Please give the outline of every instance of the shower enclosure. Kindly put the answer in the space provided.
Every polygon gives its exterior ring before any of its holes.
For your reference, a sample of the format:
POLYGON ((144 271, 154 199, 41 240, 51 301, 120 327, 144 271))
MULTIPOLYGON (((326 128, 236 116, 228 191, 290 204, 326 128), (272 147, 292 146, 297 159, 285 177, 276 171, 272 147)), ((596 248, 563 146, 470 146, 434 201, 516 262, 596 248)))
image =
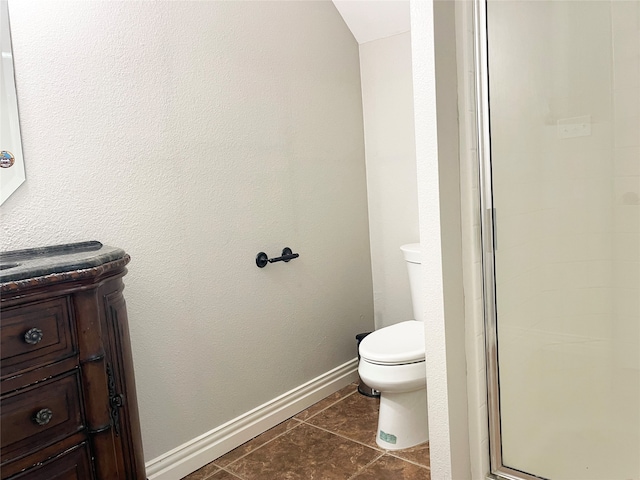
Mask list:
POLYGON ((640 1, 476 0, 476 58, 481 164, 483 258, 491 460, 492 472, 500 478, 568 480, 640 480, 640 1))

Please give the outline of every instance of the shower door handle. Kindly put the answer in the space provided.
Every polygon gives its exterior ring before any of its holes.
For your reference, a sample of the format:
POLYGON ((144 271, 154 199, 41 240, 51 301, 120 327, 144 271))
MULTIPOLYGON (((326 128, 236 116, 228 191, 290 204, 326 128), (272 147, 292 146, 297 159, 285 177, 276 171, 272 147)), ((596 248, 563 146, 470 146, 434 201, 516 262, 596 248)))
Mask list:
POLYGON ((488 253, 495 252, 497 249, 497 239, 496 208, 488 208, 485 212, 485 219, 484 223, 485 227, 485 232, 491 237, 486 240, 482 240, 488 253))
POLYGON ((491 212, 492 226, 493 252, 497 251, 498 244, 497 241, 497 224, 496 209, 492 207, 491 212))

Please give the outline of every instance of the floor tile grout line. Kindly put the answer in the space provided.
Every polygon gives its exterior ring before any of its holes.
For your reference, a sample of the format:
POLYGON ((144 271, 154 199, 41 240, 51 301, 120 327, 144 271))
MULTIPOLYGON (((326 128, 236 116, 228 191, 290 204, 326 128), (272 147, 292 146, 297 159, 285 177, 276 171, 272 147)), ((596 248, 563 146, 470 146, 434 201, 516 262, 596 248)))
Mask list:
MULTIPOLYGON (((345 436, 307 422, 307 420, 311 419, 349 397, 357 393, 359 393, 357 389, 347 394, 315 413, 311 416, 303 420, 295 417, 295 415, 283 421, 282 423, 292 420, 295 420, 298 424, 290 428, 259 446, 241 456, 229 463, 223 466, 216 463, 216 459, 209 463, 211 463, 220 469, 212 474, 213 476, 222 470, 230 474, 234 475, 243 480, 241 476, 226 468, 232 465, 280 437, 288 433, 302 424, 306 424, 342 438, 356 443, 382 453, 379 457, 385 454, 385 451, 356 440, 354 440, 345 436)), ((267 432, 267 430, 245 443, 257 438, 267 432)), ((206 480, 212 478, 212 475, 203 479, 206 480)), ((356 386, 355 382, 353 385, 356 386)))
MULTIPOLYGON (((232 461, 224 466, 215 463, 215 459, 212 463, 219 469, 227 471, 226 468, 265 446, 278 438, 288 433, 303 424, 313 427, 344 439, 364 446, 372 449, 385 455, 386 451, 381 449, 347 437, 343 435, 301 420, 292 417, 284 421, 295 420, 298 424, 288 429, 261 445, 232 461)), ((236 474, 229 470, 228 473, 236 474)))
POLYGON ((423 468, 426 468, 430 470, 430 465, 427 465, 421 464, 413 460, 407 459, 396 454, 392 453, 393 451, 386 450, 387 454, 394 457, 407 462, 423 468))
POLYGON ((202 480, 208 480, 212 479, 214 475, 215 475, 221 471, 220 469, 219 469, 214 472, 211 473, 211 475, 209 475, 203 478, 202 480))
MULTIPOLYGON (((377 446, 375 447, 357 440, 347 437, 341 434, 308 422, 307 421, 343 400, 358 392, 354 391, 337 400, 318 412, 304 420, 299 419, 294 416, 289 418, 281 423, 283 423, 291 420, 295 420, 297 424, 276 436, 259 446, 234 460, 223 467, 215 463, 215 459, 212 463, 219 469, 202 480, 209 480, 222 471, 234 476, 240 480, 246 480, 244 477, 226 468, 265 446, 280 437, 288 433, 304 424, 313 427, 344 439, 369 448, 379 453, 373 460, 361 468, 351 476, 348 480, 353 479, 365 469, 386 455, 391 456, 400 460, 426 469, 430 471, 430 464, 429 466, 404 458, 393 453, 394 451, 383 449, 377 446)), ((258 438, 261 434, 254 438, 258 438)))
MULTIPOLYGON (((374 446, 346 436, 342 434, 308 422, 320 414, 359 392, 357 389, 337 399, 312 415, 304 419, 296 418, 302 411, 280 423, 284 423, 293 420, 297 423, 296 424, 250 451, 223 466, 216 463, 217 459, 210 462, 218 469, 202 480, 209 480, 222 471, 240 480, 247 480, 246 478, 228 468, 249 455, 304 424, 351 442, 358 444, 376 451, 377 455, 374 459, 356 471, 348 480, 353 479, 374 463, 386 455, 430 471, 430 465, 425 465, 398 455, 395 450, 387 450, 378 446, 374 446)), ((269 429, 264 432, 249 440, 245 444, 261 436, 269 431, 269 429)), ((355 382, 351 385, 356 386, 355 382)))
POLYGON ((353 479, 367 468, 373 464, 385 455, 385 454, 386 453, 382 452, 378 456, 368 463, 358 470, 351 476, 350 476, 348 480, 352 480, 353 479))
POLYGON ((205 477, 204 477, 200 480, 208 480, 212 479, 214 475, 218 474, 221 471, 218 466, 218 470, 217 470, 213 472, 209 475, 205 477))
MULTIPOLYGON (((225 471, 223 472, 227 473, 240 480, 246 480, 246 478, 245 477, 226 469, 223 468, 216 473, 218 473, 221 471, 225 471)), ((205 480, 207 480, 206 478, 205 480)))
POLYGON ((385 450, 378 447, 374 447, 370 445, 354 439, 347 437, 344 435, 330 430, 313 424, 312 423, 302 422, 315 428, 319 429, 342 438, 353 442, 367 447, 379 452, 386 453, 385 450))
MULTIPOLYGON (((208 480, 212 479, 214 475, 218 474, 221 470, 221 468, 216 465, 217 470, 214 471, 208 474, 207 475, 207 476, 201 478, 200 480, 208 480)), ((183 479, 181 480, 187 479, 193 474, 196 472, 192 472, 192 473, 187 476, 188 477, 183 477, 183 479)), ((200 467, 203 468, 205 467, 200 467)))
MULTIPOLYGON (((288 433, 306 422, 292 417, 280 423, 283 423, 291 420, 295 420, 298 424, 288 429, 281 433, 264 443, 227 464, 224 466, 217 464, 215 459, 212 463, 217 467, 224 470, 229 466, 235 463, 268 444, 280 437, 288 433)), ((227 472, 232 474, 237 475, 231 471, 227 472)), ((253 438, 258 438, 261 434, 253 438)), ((252 439, 244 443, 247 443, 254 439, 252 439)))
POLYGON ((389 450, 383 449, 378 446, 374 447, 370 445, 354 439, 348 437, 344 435, 319 426, 315 425, 311 423, 303 422, 309 425, 340 437, 370 448, 383 453, 383 454, 387 454, 401 460, 415 465, 424 468, 430 469, 430 465, 421 464, 413 460, 410 460, 393 453, 392 454, 393 450, 389 450))
MULTIPOLYGON (((224 470, 227 466, 231 465, 264 446, 295 428, 296 428, 301 424, 307 421, 298 418, 297 419, 295 415, 283 421, 282 423, 292 420, 294 420, 299 423, 299 424, 285 431, 261 445, 241 456, 229 463, 224 466, 217 464, 215 459, 211 462, 217 467, 224 470)), ((356 390, 342 397, 316 413, 309 417, 308 419, 312 418, 321 413, 345 399, 358 392, 356 390)), ((257 438, 267 432, 267 431, 266 431, 253 438, 257 438)), ((247 443, 253 439, 244 442, 247 443)), ((299 412, 297 415, 302 412, 299 412)))
MULTIPOLYGON (((306 422, 306 420, 310 419, 316 416, 330 408, 334 406, 338 403, 344 400, 354 394, 358 392, 356 390, 342 397, 321 410, 315 413, 309 417, 305 419, 300 421, 306 422)), ((295 415, 294 417, 291 418, 295 418, 295 415)))

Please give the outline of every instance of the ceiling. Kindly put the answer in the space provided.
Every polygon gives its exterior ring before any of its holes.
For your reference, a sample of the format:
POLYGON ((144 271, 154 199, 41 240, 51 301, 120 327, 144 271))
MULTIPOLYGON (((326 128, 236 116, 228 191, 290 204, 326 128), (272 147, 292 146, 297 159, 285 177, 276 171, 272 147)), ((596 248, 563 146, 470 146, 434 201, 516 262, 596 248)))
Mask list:
POLYGON ((409 0, 332 0, 359 44, 406 32, 410 30, 409 0))

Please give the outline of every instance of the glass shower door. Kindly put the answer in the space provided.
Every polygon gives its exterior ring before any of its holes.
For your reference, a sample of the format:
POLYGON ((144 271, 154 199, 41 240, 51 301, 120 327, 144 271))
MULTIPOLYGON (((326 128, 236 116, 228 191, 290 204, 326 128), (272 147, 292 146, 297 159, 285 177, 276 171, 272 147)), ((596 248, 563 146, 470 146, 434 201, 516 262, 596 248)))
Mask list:
POLYGON ((489 0, 486 4, 486 47, 488 75, 488 118, 490 129, 490 165, 484 207, 492 211, 494 246, 488 257, 493 263, 492 295, 496 349, 492 368, 496 376, 493 401, 499 414, 492 444, 500 465, 494 465, 495 472, 528 478, 540 477, 555 480, 640 480, 640 1, 561 1, 555 0, 513 1, 489 0))

